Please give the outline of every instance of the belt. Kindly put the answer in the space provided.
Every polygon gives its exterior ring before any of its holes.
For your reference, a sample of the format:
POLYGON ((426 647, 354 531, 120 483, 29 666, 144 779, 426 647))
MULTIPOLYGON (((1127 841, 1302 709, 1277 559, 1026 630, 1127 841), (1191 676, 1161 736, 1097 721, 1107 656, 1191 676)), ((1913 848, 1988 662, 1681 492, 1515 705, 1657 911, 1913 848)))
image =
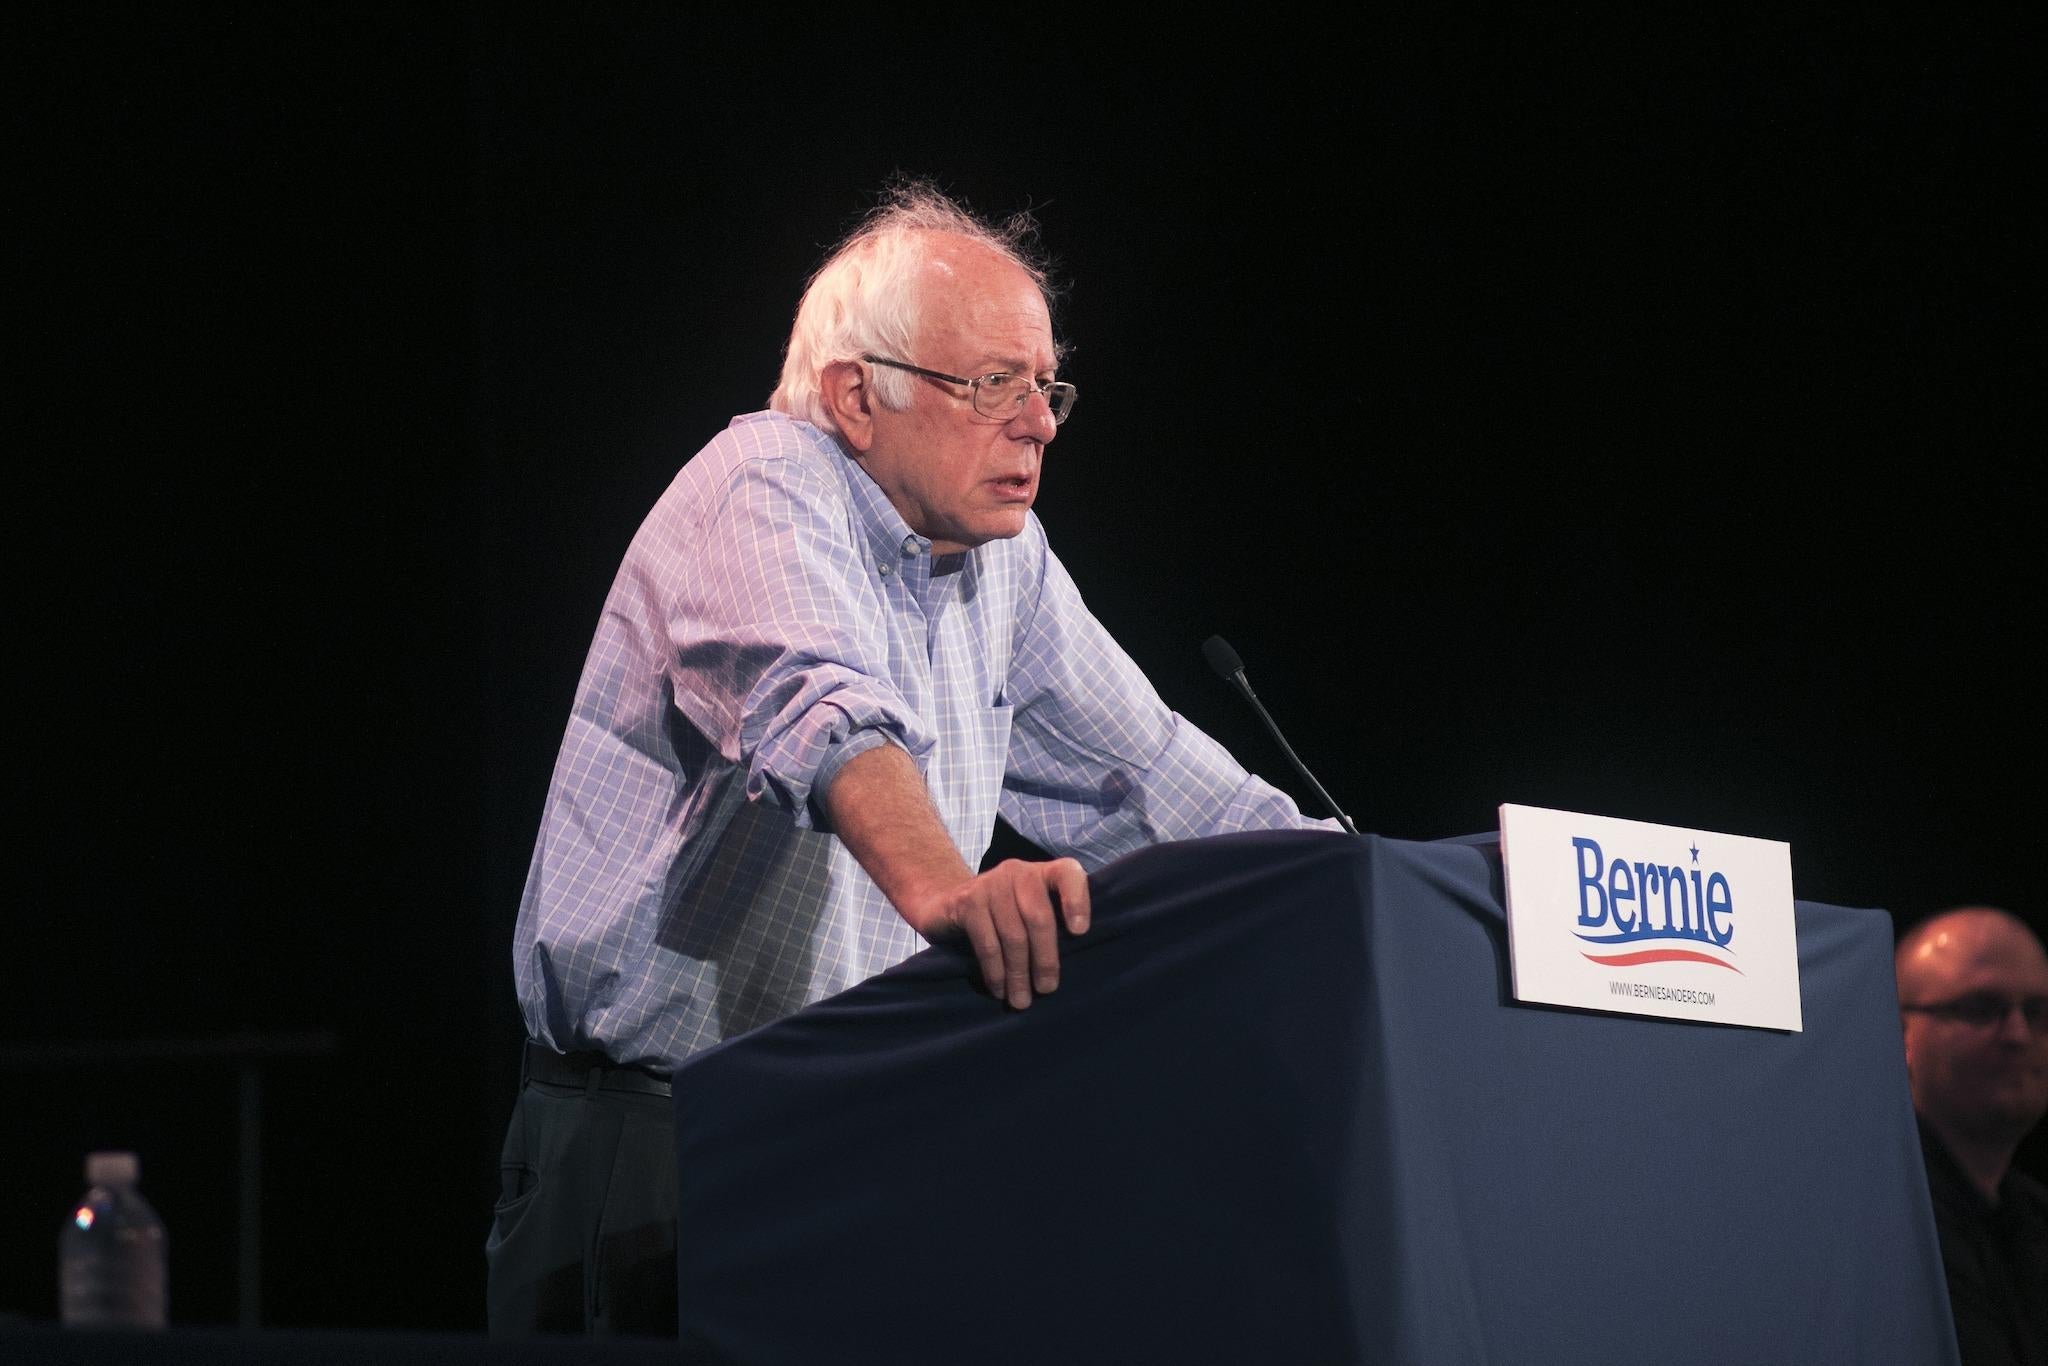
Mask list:
POLYGON ((597 1052, 558 1053, 543 1044, 530 1040, 525 1043, 523 1071, 526 1080, 579 1088, 589 1091, 629 1092, 666 1097, 671 1095, 671 1081, 644 1068, 620 1064, 597 1052))

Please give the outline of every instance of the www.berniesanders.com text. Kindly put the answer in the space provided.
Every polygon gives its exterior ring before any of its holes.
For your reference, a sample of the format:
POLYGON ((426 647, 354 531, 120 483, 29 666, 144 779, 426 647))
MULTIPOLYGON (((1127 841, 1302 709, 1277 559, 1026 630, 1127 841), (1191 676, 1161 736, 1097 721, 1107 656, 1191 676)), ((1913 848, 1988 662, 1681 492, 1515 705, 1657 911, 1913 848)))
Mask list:
POLYGON ((1672 988, 1652 984, 1610 980, 1610 990, 1613 995, 1657 999, 1709 1006, 1715 1004, 1715 992, 1686 988, 1672 988))

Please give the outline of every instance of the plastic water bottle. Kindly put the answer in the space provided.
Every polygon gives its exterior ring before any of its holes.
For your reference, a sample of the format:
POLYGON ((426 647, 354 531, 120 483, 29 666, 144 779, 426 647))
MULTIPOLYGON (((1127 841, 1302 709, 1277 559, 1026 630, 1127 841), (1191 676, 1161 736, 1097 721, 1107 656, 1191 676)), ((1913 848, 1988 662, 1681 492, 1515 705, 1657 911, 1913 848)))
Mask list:
POLYGON ((89 1155, 84 1168, 89 1189, 74 1205, 59 1235, 61 1322, 68 1328, 162 1329, 167 1323, 166 1232, 159 1216, 138 1190, 139 1162, 134 1152, 96 1152, 89 1155))

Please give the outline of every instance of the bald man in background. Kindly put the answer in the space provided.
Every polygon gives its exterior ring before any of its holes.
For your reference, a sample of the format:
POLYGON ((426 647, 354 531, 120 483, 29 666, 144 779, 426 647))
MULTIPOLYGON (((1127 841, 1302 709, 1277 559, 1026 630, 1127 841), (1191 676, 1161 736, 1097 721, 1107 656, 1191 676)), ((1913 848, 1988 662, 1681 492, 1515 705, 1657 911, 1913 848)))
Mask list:
POLYGON ((2048 953, 2035 933, 2015 916, 1993 907, 1962 907, 1938 914, 1910 930, 1897 945, 1896 970, 1906 1058, 1963 1366, 2048 1363, 2048 1188, 2011 1165, 2016 1149, 2048 1110, 2048 953))

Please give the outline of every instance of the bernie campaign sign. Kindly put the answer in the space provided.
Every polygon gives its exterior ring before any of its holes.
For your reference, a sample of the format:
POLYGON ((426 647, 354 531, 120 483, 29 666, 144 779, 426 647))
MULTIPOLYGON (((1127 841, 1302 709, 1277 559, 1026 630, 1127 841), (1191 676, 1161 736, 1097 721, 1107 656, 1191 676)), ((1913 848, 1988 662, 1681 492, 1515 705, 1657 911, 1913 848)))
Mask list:
POLYGON ((1517 1000, 1598 1010, 1797 1031, 1802 1028, 1789 846, 1782 842, 1509 804, 1499 808, 1513 987, 1517 1000))

